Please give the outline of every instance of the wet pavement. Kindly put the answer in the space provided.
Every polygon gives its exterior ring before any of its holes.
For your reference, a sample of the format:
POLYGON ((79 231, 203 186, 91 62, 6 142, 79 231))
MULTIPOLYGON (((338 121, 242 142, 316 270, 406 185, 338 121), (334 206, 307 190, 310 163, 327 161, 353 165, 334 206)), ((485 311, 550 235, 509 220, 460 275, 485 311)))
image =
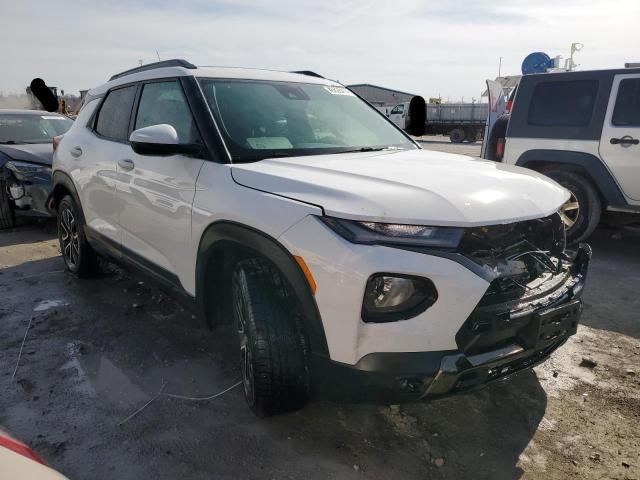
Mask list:
POLYGON ((107 263, 98 277, 81 281, 63 270, 52 222, 0 232, 0 383, 0 427, 34 447, 52 466, 73 479, 329 479, 409 479, 442 478, 460 479, 565 478, 640 478, 640 296, 640 236, 625 230, 599 230, 592 240, 595 254, 585 298, 585 311, 579 332, 544 365, 471 394, 420 404, 383 407, 315 402, 299 412, 264 420, 252 416, 238 387, 215 399, 199 401, 172 398, 157 392, 193 397, 209 396, 236 384, 240 377, 235 335, 230 330, 210 330, 163 293, 107 263), (18 366, 13 376, 25 330, 31 320, 18 366), (592 368, 580 367, 585 356, 597 364, 592 368), (135 412, 155 397, 153 402, 133 416, 135 412))

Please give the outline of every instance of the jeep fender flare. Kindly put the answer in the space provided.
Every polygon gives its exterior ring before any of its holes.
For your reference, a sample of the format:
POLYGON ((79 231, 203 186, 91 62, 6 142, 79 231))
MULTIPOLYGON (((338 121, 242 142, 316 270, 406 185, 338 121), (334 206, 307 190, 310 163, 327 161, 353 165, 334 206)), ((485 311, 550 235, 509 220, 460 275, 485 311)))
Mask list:
POLYGON ((274 238, 262 232, 244 224, 228 221, 219 221, 208 226, 202 236, 199 244, 196 268, 196 297, 199 310, 204 312, 206 310, 204 302, 209 295, 205 290, 209 263, 218 247, 230 244, 234 247, 254 252, 270 261, 279 271, 299 301, 304 329, 307 336, 312 354, 324 356, 329 356, 327 341, 318 308, 314 297, 304 274, 290 252, 274 238))
POLYGON ((569 167, 573 171, 583 174, 594 184, 607 205, 614 207, 626 207, 628 204, 623 193, 610 172, 600 159, 592 154, 581 152, 557 150, 529 150, 521 154, 515 165, 538 171, 542 173, 557 166, 569 167))

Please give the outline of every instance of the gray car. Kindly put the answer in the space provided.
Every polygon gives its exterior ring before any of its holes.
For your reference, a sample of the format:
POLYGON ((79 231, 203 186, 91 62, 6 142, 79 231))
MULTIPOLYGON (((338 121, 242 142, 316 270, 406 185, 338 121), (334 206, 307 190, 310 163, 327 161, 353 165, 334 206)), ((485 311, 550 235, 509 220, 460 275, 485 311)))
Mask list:
POLYGON ((16 215, 36 217, 48 217, 52 215, 47 207, 46 202, 52 187, 51 170, 54 137, 64 134, 74 122, 64 115, 34 110, 0 110, 0 228, 14 227, 16 215))

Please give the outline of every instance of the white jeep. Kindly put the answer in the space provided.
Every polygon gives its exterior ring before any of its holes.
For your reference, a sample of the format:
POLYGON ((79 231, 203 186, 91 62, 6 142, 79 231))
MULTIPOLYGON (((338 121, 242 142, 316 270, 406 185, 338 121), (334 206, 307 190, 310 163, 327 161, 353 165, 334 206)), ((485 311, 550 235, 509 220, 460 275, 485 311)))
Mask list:
POLYGON ((186 302, 213 325, 231 323, 237 327, 245 397, 259 416, 300 408, 312 396, 371 403, 409 401, 466 390, 539 363, 576 331, 590 251, 586 245, 565 253, 565 231, 557 211, 570 195, 566 190, 537 172, 461 156, 425 151, 372 107, 342 85, 308 72, 292 73, 229 68, 198 68, 182 60, 170 60, 123 72, 90 92, 75 123, 56 148, 54 164, 54 190, 49 204, 57 210, 61 250, 68 269, 83 277, 95 269, 98 254, 138 269, 186 302))
POLYGON ((487 140, 486 158, 536 170, 555 180, 571 192, 571 198, 560 211, 567 228, 567 238, 570 243, 583 241, 594 231, 605 211, 624 214, 626 222, 640 221, 640 126, 640 68, 536 74, 522 76, 513 99, 511 113, 498 120, 487 140))

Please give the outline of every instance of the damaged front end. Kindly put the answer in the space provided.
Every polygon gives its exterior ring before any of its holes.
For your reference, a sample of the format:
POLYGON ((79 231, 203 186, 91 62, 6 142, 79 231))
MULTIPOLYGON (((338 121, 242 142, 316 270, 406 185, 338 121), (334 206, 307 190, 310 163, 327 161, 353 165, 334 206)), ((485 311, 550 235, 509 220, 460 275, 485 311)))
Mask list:
POLYGON ((576 332, 582 309, 581 297, 591 255, 590 246, 582 244, 573 252, 565 251, 564 228, 558 214, 546 218, 505 225, 477 228, 467 231, 457 251, 481 267, 491 284, 480 302, 456 334, 458 353, 444 358, 437 376, 427 392, 428 396, 467 390, 488 381, 508 375, 541 362, 576 332))
POLYGON ((51 168, 47 165, 12 160, 8 160, 0 169, 0 185, 6 189, 7 196, 13 205, 14 213, 18 215, 41 217, 50 217, 53 213, 46 207, 46 202, 52 190, 51 168))

